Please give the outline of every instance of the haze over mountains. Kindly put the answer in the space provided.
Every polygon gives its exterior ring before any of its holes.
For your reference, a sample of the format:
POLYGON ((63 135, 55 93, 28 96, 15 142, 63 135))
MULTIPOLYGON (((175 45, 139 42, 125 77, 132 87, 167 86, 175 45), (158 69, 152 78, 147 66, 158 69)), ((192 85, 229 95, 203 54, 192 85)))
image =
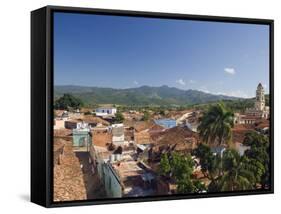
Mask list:
POLYGON ((190 90, 182 90, 174 87, 170 87, 165 85, 159 87, 143 86, 137 88, 119 89, 110 88, 94 87, 81 86, 67 85, 61 86, 54 86, 54 95, 55 99, 61 96, 66 93, 69 93, 79 98, 86 104, 92 105, 93 104, 104 104, 108 103, 112 104, 133 105, 176 105, 197 104, 221 100, 236 100, 241 98, 234 97, 222 95, 216 95, 196 90, 188 89, 190 90))

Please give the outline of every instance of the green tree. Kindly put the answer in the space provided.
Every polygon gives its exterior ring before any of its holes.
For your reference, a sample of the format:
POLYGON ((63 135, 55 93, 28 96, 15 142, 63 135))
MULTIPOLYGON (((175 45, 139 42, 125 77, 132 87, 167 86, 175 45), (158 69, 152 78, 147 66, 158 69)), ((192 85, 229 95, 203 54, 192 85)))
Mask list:
POLYGON ((88 111, 87 111, 83 114, 86 115, 93 115, 92 112, 88 111))
POLYGON ((160 115, 165 116, 165 110, 163 109, 162 108, 159 112, 160 115))
POLYGON ((169 173, 173 179, 175 179, 177 186, 177 192, 180 193, 188 193, 201 192, 206 189, 204 184, 199 181, 192 178, 194 163, 190 155, 182 155, 178 153, 175 152, 171 154, 170 158, 169 159, 167 154, 162 155, 160 163, 160 168, 162 173, 168 174, 169 173))
POLYGON ((247 133, 244 139, 243 144, 250 147, 251 148, 245 151, 245 155, 249 160, 250 164, 249 168, 254 172, 257 179, 257 182, 261 184, 263 189, 270 185, 270 172, 269 167, 270 163, 269 150, 269 141, 268 137, 262 134, 261 134, 254 131, 247 133))
POLYGON ((119 111, 115 114, 115 122, 122 123, 123 123, 124 119, 124 118, 123 114, 119 111))
POLYGON ((63 110, 78 109, 82 107, 83 106, 83 102, 78 98, 70 94, 64 94, 63 96, 58 99, 54 102, 54 108, 57 109, 63 110))
POLYGON ((144 121, 148 121, 150 119, 150 115, 148 111, 144 111, 144 114, 142 120, 144 121))
POLYGON ((227 144, 231 141, 232 137, 232 128, 234 125, 234 116, 233 112, 226 109, 223 103, 219 103, 215 105, 213 105, 205 112, 200 120, 200 124, 198 127, 199 134, 203 141, 207 143, 213 143, 218 142, 219 145, 226 144, 227 144))
POLYGON ((256 180, 255 176, 253 172, 249 170, 249 163, 247 157, 242 156, 241 157, 237 151, 230 149, 226 150, 223 154, 222 162, 223 174, 218 177, 215 181, 209 185, 209 191, 228 191, 247 190, 254 189, 254 185, 256 180))
POLYGON ((167 153, 165 153, 161 155, 160 166, 160 171, 161 175, 164 175, 165 176, 169 174, 171 170, 171 168, 168 157, 167 153))
POLYGON ((205 144, 199 144, 197 148, 194 150, 193 150, 192 154, 198 158, 199 158, 199 162, 201 167, 201 170, 205 177, 212 181, 214 181, 220 173, 221 169, 221 156, 219 155, 213 155, 209 146, 205 144))

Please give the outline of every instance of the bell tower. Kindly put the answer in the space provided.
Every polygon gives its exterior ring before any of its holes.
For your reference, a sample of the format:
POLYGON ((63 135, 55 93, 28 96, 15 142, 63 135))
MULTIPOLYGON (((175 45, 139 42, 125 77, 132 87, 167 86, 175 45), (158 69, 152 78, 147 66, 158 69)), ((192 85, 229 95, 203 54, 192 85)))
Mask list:
POLYGON ((261 83, 259 83, 256 91, 255 109, 258 110, 263 111, 265 107, 265 102, 264 89, 261 83))

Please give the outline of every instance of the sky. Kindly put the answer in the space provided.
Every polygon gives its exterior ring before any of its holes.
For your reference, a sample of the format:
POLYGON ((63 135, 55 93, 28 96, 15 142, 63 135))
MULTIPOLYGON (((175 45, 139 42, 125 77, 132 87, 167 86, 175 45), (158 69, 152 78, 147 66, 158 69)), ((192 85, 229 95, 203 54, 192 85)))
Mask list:
POLYGON ((185 90, 194 89, 210 93, 241 97, 253 97, 258 83, 262 83, 267 94, 269 90, 269 25, 264 25, 231 23, 165 19, 99 15, 55 12, 54 17, 54 79, 55 85, 74 85, 119 88, 133 88, 145 85, 152 86, 159 86, 166 85, 185 90))

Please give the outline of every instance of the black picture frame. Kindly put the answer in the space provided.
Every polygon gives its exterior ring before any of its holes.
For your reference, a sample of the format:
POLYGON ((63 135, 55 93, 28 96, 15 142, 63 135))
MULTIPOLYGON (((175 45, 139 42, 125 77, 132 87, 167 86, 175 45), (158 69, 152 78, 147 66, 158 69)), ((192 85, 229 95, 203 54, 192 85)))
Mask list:
POLYGON ((274 193, 274 75, 274 21, 267 19, 256 19, 231 17, 208 16, 165 13, 136 11, 115 10, 103 9, 96 9, 73 7, 47 6, 31 12, 31 201, 45 207, 52 207, 105 204, 153 201, 197 198, 220 197, 262 194, 274 193), (105 199, 81 201, 53 202, 53 160, 52 156, 53 116, 52 112, 53 100, 53 12, 94 14, 120 16, 144 17, 170 19, 193 20, 233 23, 245 23, 267 25, 270 27, 270 42, 269 46, 270 50, 270 124, 270 174, 271 185, 270 189, 261 191, 255 190, 251 191, 231 192, 226 192, 202 194, 177 195, 130 198, 105 199))

